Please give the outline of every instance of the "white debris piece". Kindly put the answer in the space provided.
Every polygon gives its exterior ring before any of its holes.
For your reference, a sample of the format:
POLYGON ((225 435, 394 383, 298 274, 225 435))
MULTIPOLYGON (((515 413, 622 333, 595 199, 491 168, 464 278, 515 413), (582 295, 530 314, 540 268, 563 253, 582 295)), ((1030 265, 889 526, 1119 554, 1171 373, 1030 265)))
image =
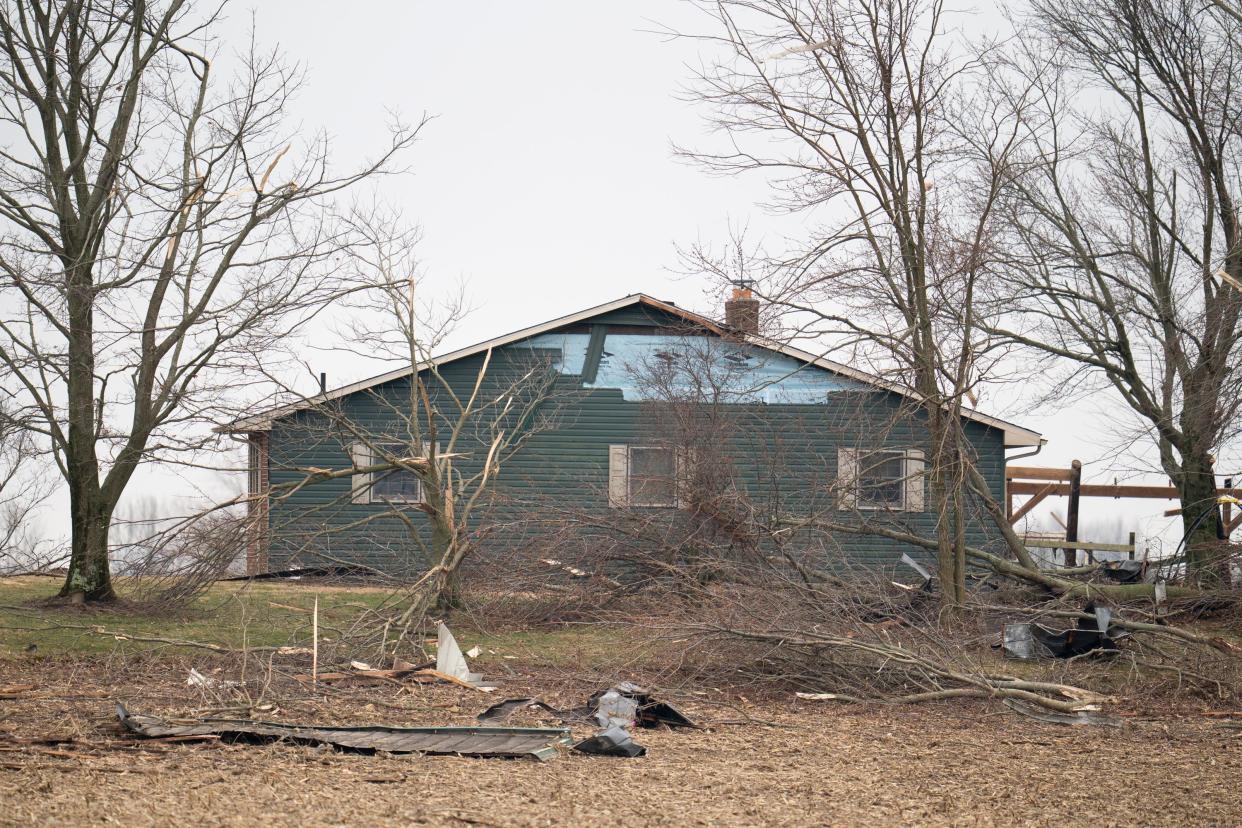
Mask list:
POLYGON ((201 674, 195 668, 191 668, 186 682, 187 686, 207 689, 208 688, 229 688, 239 686, 239 682, 228 680, 223 680, 201 674))
POLYGON ((437 654, 436 670, 471 684, 478 684, 482 678, 480 674, 474 673, 469 670, 466 658, 448 627, 441 622, 438 625, 437 654))

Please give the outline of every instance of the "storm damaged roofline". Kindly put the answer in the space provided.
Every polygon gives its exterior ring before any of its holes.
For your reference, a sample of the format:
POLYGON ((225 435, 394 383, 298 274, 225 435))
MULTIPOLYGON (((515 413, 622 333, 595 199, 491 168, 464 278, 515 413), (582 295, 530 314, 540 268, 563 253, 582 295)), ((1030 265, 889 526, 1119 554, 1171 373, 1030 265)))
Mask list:
MULTIPOLYGON (((752 334, 742 335, 708 318, 643 294, 634 294, 616 300, 497 337, 424 361, 417 366, 417 371, 445 364, 633 305, 644 305, 678 317, 719 335, 732 337, 753 345, 914 400, 920 399, 913 390, 852 367, 792 346, 752 334)), ((408 368, 401 368, 236 420, 215 429, 217 433, 243 433, 269 430, 275 420, 300 410, 317 406, 384 383, 410 376, 414 371, 408 368)), ((1039 446, 1043 440, 1039 433, 995 417, 964 407, 962 417, 1002 430, 1005 447, 1039 446)))

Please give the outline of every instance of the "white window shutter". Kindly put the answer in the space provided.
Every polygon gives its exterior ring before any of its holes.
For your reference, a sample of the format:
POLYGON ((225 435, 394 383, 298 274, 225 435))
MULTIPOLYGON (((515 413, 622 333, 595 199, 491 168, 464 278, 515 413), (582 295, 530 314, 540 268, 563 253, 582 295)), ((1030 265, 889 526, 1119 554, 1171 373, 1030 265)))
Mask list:
MULTIPOLYGON (((367 504, 371 502, 372 473, 354 473, 351 477, 351 501, 356 504, 367 504)), ((351 463, 355 469, 372 466, 372 460, 370 447, 362 443, 355 443, 350 446, 351 463)))
POLYGON ((628 484, 628 445, 609 445, 608 497, 609 506, 613 508, 619 508, 627 506, 629 501, 628 484))
POLYGON ((697 450, 693 448, 677 448, 675 458, 675 505, 683 508, 687 503, 686 494, 694 483, 693 477, 697 460, 697 450))
POLYGON ((905 452, 905 511, 916 512, 923 512, 925 508, 925 456, 922 450, 912 449, 905 452))
POLYGON ((838 456, 837 484, 838 494, 838 509, 845 510, 853 509, 857 505, 858 468, 859 453, 857 449, 842 447, 838 447, 838 456))

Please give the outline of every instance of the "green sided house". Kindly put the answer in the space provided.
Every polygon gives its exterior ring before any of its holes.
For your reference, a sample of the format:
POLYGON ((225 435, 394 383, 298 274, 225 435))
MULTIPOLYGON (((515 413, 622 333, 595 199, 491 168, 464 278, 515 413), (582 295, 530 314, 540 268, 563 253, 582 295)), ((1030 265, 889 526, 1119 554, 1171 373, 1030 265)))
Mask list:
MULTIPOLYGON (((398 370, 228 423, 219 430, 245 437, 248 444, 250 505, 254 527, 246 553, 249 574, 321 565, 356 566, 399 576, 417 573, 426 565, 424 492, 413 472, 375 468, 377 448, 401 457, 422 457, 427 424, 412 416, 412 388, 424 388, 434 417, 437 462, 452 464, 450 481, 476 481, 487 468, 490 482, 471 514, 476 541, 493 555, 540 547, 544 556, 569 561, 562 545, 567 530, 588 526, 597 532, 632 519, 669 522, 729 505, 801 515, 830 513, 834 520, 882 521, 930 536, 935 531, 922 472, 927 435, 922 410, 907 390, 867 373, 767 339, 758 333, 759 303, 746 289, 735 289, 722 323, 639 293, 444 354, 416 368, 398 370), (471 398, 484 414, 460 424, 453 416, 471 398), (492 451, 501 430, 514 442, 510 453, 492 451), (702 485, 728 497, 701 497, 702 485)), ((1040 446, 1039 433, 970 410, 963 415, 970 445, 997 501, 1004 502, 1006 454, 1040 446)), ((833 553, 854 561, 888 564, 910 548, 878 536, 846 534, 836 540, 833 553)), ((968 530, 974 545, 995 543, 986 518, 975 516, 968 530)))

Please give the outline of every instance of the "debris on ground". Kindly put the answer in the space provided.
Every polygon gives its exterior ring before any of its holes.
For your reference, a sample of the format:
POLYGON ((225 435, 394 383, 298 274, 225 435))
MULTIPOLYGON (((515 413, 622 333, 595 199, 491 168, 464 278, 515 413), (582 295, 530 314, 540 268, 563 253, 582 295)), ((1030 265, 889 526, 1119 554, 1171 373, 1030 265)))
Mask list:
POLYGON ((0 686, 0 700, 15 700, 21 698, 31 691, 37 689, 36 684, 21 684, 17 685, 0 686))
POLYGON ((1114 727, 1120 728, 1122 724, 1121 720, 1116 717, 1100 713, 1092 705, 1072 712, 1062 712, 1050 710, 1015 699, 1005 699, 1004 704, 1019 714, 1044 722, 1057 724, 1076 725, 1092 725, 1114 727))
POLYGON ((640 757, 646 755, 646 748, 633 741, 629 730, 622 726, 616 725, 603 729, 598 733, 573 745, 573 750, 584 754, 628 758, 640 757))
POLYGON ((1137 560, 1119 560, 1115 561, 1101 561, 1099 572, 1107 578, 1120 583, 1139 583, 1144 580, 1146 573, 1146 562, 1137 560))
POLYGON ((145 738, 188 737, 219 737, 223 742, 257 744, 284 741, 300 744, 322 744, 349 751, 369 753, 377 752, 512 758, 530 757, 546 761, 556 756, 558 747, 569 747, 572 743, 569 730, 564 728, 458 727, 412 727, 364 726, 352 727, 287 724, 235 719, 205 719, 184 725, 171 724, 156 717, 129 713, 119 702, 116 709, 120 723, 130 732, 145 738))
POLYGON ((384 574, 375 569, 358 565, 328 565, 294 568, 250 575, 242 575, 218 579, 222 582, 276 580, 327 579, 355 579, 367 581, 384 580, 384 574))
POLYGON ((632 740, 629 729, 635 725, 642 728, 697 728, 696 724, 678 709, 667 703, 653 698, 651 691, 628 681, 593 693, 583 706, 567 710, 558 709, 537 698, 521 698, 507 699, 491 706, 478 716, 479 721, 504 721, 520 709, 536 709, 544 711, 563 723, 582 722, 595 724, 599 729, 595 735, 573 745, 575 752, 607 756, 635 757, 645 755, 646 749, 632 740))
MULTIPOLYGON (((377 683, 386 682, 427 684, 440 682, 453 684, 468 689, 484 692, 492 692, 497 688, 492 685, 471 683, 431 667, 434 662, 399 667, 391 669, 377 669, 363 662, 351 662, 349 671, 323 672, 316 677, 318 682, 331 683, 358 681, 365 683, 377 683)), ((312 683, 312 675, 296 676, 299 681, 312 683)))
POLYGON ((635 703, 634 720, 639 727, 650 728, 665 726, 674 728, 685 727, 693 728, 698 726, 680 711, 668 703, 656 700, 650 691, 631 682, 623 682, 605 690, 597 692, 588 700, 587 707, 595 709, 598 721, 599 702, 614 693, 635 703))
MULTIPOLYGON (((480 690, 489 691, 496 689, 495 686, 484 683, 481 674, 470 671, 465 655, 450 631, 442 621, 437 626, 437 657, 435 671, 455 683, 462 683, 480 690)), ((477 651, 477 646, 472 652, 477 651)))
POLYGON ((1094 651, 1111 652, 1120 650, 1116 636, 1110 634, 1111 612, 1107 607, 1098 607, 1089 602, 1082 611, 1095 619, 1080 618, 1076 626, 1068 629, 1055 629, 1035 622, 1004 624, 1001 646, 1006 656, 1023 660, 1030 660, 1049 657, 1060 658, 1070 658, 1094 651))
POLYGON ((231 680, 225 680, 203 674, 191 667, 186 683, 187 686, 205 689, 223 689, 234 688, 240 686, 239 682, 231 680))

